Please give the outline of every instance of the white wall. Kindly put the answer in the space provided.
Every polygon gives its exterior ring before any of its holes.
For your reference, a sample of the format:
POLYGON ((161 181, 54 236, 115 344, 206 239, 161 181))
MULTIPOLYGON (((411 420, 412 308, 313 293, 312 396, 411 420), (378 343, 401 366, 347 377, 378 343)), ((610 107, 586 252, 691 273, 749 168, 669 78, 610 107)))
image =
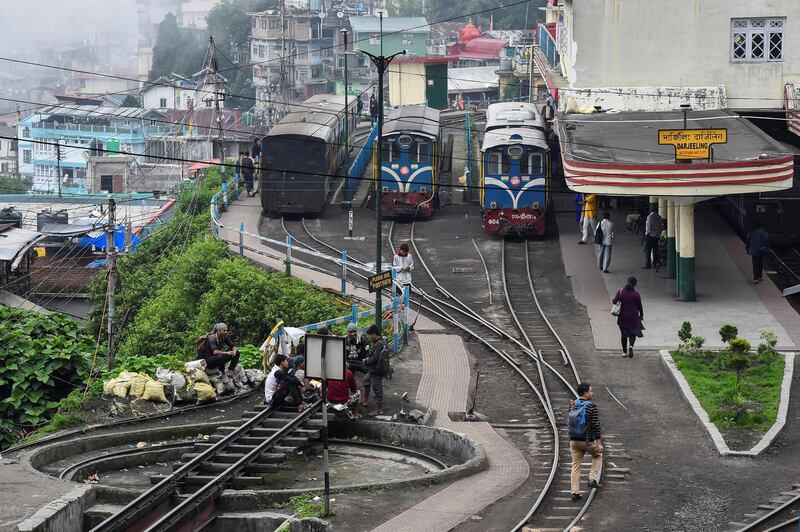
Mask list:
POLYGON ((800 0, 566 0, 564 14, 570 38, 561 64, 573 87, 705 87, 726 85, 730 108, 782 108, 785 83, 800 82, 800 0), (731 63, 731 18, 785 17, 783 62, 731 63))
POLYGON ((148 109, 163 108, 160 104, 160 99, 165 98, 167 103, 166 108, 175 109, 175 99, 176 89, 172 87, 156 85, 150 87, 143 92, 143 108, 148 109))

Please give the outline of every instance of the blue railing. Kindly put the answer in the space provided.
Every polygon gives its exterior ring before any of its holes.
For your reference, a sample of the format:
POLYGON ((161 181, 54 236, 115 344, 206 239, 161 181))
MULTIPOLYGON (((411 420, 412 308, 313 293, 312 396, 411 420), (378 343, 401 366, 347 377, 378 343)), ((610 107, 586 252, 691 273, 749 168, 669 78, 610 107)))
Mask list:
POLYGON ((555 68, 558 66, 560 59, 556 43, 552 36, 545 25, 541 24, 538 27, 538 44, 539 48, 545 56, 551 68, 555 68))
POLYGON ((370 132, 362 147, 348 171, 348 176, 345 188, 345 200, 352 200, 358 185, 359 181, 363 176, 365 170, 372 156, 374 143, 377 136, 377 123, 370 132))

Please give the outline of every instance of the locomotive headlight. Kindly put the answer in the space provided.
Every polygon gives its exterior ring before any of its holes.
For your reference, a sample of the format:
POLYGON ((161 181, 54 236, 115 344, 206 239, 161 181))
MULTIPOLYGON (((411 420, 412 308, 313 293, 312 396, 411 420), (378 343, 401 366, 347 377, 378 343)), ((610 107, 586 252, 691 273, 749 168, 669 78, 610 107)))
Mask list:
POLYGON ((495 202, 491 202, 490 204, 490 208, 493 209, 497 209, 497 203, 495 202))
POLYGON ((536 210, 540 209, 540 203, 537 201, 532 203, 532 209, 536 210))

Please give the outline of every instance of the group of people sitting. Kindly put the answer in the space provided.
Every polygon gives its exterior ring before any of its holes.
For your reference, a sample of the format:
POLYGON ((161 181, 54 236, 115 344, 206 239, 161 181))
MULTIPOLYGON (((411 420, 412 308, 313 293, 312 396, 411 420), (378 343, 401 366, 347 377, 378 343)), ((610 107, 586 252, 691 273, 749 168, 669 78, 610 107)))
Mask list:
MULTIPOLYGON (((384 394, 383 389, 383 378, 389 376, 391 370, 388 349, 376 325, 370 325, 365 334, 369 341, 359 336, 356 324, 350 323, 347 328, 345 343, 347 366, 345 370, 345 381, 328 380, 326 401, 332 405, 342 405, 348 407, 354 418, 361 418, 360 407, 367 407, 370 394, 374 394, 377 408, 368 415, 383 415, 384 394), (356 382, 355 375, 356 371, 364 374, 360 389, 356 382)), ((305 368, 304 344, 300 343, 296 349, 297 355, 291 358, 281 354, 276 357, 265 384, 265 401, 274 410, 289 402, 301 411, 321 397, 322 391, 306 377, 305 368)), ((331 334, 327 328, 321 328, 318 334, 331 334)))

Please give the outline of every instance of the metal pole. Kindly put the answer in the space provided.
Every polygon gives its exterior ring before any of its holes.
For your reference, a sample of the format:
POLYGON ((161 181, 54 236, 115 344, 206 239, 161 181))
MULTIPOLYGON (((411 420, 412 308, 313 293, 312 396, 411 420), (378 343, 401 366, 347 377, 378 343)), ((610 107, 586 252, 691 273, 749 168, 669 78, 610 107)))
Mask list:
MULTIPOLYGON (((220 98, 222 95, 221 79, 218 70, 218 64, 216 52, 216 47, 212 36, 210 36, 211 56, 211 67, 214 75, 215 97, 215 111, 218 130, 218 136, 220 159, 220 171, 221 179, 224 189, 226 181, 225 150, 224 141, 224 120, 221 112, 220 103, 220 98)), ((227 194, 223 191, 223 199, 227 209, 227 194)))
POLYGON ((244 256, 243 236, 244 230, 245 227, 244 222, 240 222, 239 235, 239 246, 240 256, 244 256))
MULTIPOLYGON (((383 54, 383 36, 382 32, 383 12, 381 11, 379 16, 381 52, 378 64, 378 96, 377 155, 376 206, 376 256, 375 273, 380 274, 382 265, 382 140, 383 124, 384 72, 386 59, 383 54)), ((379 331, 382 331, 382 301, 381 290, 376 290, 375 315, 376 325, 379 331)))
POLYGON ((345 109, 344 135, 345 141, 344 168, 348 169, 349 154, 350 150, 349 141, 349 114, 350 116, 348 105, 348 82, 347 71, 348 63, 347 59, 348 33, 347 28, 343 28, 339 31, 342 33, 344 50, 344 87, 345 109))
POLYGON ((322 344, 321 360, 322 372, 322 411, 323 421, 322 434, 323 446, 324 468, 324 498, 325 500, 324 509, 325 507, 324 516, 328 517, 330 513, 330 480, 329 459, 328 436, 327 390, 326 361, 326 356, 327 338, 322 337, 322 344))
POLYGON ((291 249, 293 238, 290 236, 286 236, 286 274, 291 276, 291 262, 292 258, 291 249))
POLYGON ((342 295, 346 295, 346 283, 347 265, 346 267, 347 259, 347 250, 341 252, 342 268, 341 287, 341 291, 342 295))
POLYGON ((106 234, 107 239, 106 244, 106 249, 108 273, 107 287, 108 309, 107 331, 108 339, 108 358, 107 362, 109 371, 113 370, 114 366, 115 351, 113 329, 115 314, 115 259, 116 255, 114 242, 115 230, 115 202, 113 198, 109 198, 108 203, 108 224, 106 234))
POLYGON ((57 138, 55 142, 56 144, 57 170, 57 179, 58 197, 61 198, 62 196, 61 173, 61 160, 62 156, 60 143, 57 138))

